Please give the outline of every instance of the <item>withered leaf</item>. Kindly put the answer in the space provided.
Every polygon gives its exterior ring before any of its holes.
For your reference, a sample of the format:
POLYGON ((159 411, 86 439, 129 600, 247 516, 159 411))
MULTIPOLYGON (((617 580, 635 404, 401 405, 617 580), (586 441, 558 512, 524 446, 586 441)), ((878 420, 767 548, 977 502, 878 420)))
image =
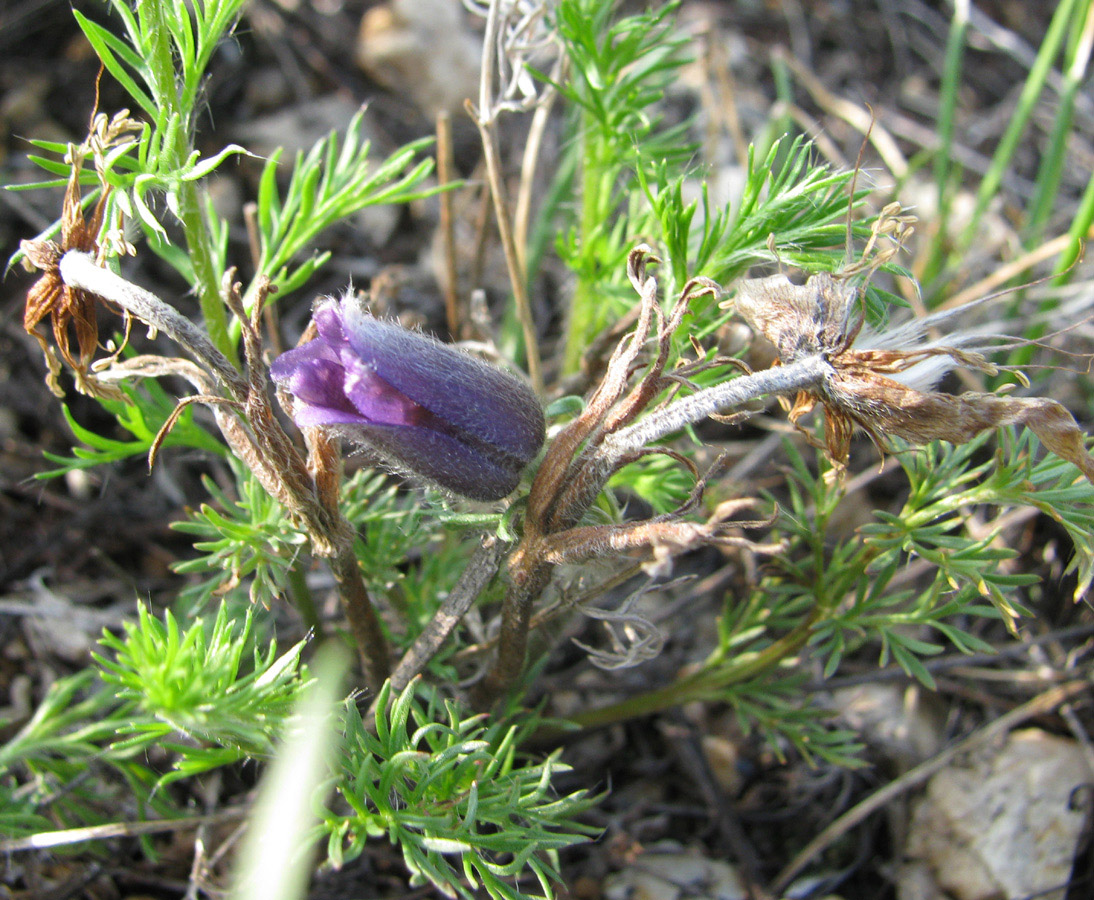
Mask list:
POLYGON ((893 435, 917 445, 940 439, 956 444, 965 444, 985 431, 1009 425, 1025 426, 1031 429, 1049 451, 1073 464, 1094 484, 1094 459, 1086 449, 1084 435, 1071 413, 1057 401, 1045 398, 1019 398, 979 392, 968 392, 958 395, 918 391, 881 376, 869 378, 844 378, 838 373, 825 385, 826 409, 834 408, 860 425, 874 437, 893 435))
POLYGON ((98 248, 96 243, 110 187, 104 183, 101 196, 93 209, 90 219, 85 220, 81 206, 80 178, 81 157, 76 154, 63 202, 60 243, 46 240, 20 242, 28 263, 42 272, 41 276, 28 291, 24 314, 24 329, 37 338, 47 356, 51 353, 45 339, 36 328, 48 316, 59 355, 77 372, 79 382, 84 383, 98 345, 98 327, 96 317, 96 297, 83 290, 72 288, 64 283, 58 268, 62 258, 67 251, 95 252, 98 248), (70 326, 75 334, 76 350, 71 347, 70 326))
POLYGON ((829 273, 817 273, 798 286, 782 275, 744 281, 728 304, 757 332, 775 344, 781 363, 788 364, 807 356, 822 356, 832 369, 814 391, 800 393, 789 416, 795 422, 819 403, 824 406, 827 453, 839 467, 846 464, 854 425, 861 427, 882 448, 893 435, 918 446, 936 439, 962 445, 987 430, 1015 424, 1030 428, 1050 451, 1076 466, 1094 484, 1094 460, 1086 448, 1085 437, 1072 415, 1058 402, 1045 398, 1018 398, 974 391, 957 396, 911 386, 890 376, 906 372, 930 358, 947 360, 931 369, 934 380, 955 366, 995 371, 981 354, 961 347, 962 339, 956 336, 949 346, 924 339, 931 319, 916 324, 923 327, 896 329, 888 335, 872 336, 872 347, 855 346, 863 326, 858 287, 829 273))

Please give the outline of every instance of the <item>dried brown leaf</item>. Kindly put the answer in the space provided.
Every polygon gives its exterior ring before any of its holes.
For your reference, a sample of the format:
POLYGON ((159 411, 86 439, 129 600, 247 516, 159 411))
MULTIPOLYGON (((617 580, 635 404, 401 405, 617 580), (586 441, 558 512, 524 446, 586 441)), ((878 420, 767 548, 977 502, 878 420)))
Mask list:
POLYGON ((905 372, 930 357, 948 357, 952 364, 992 373, 996 370, 981 353, 961 348, 956 337, 952 346, 924 345, 913 338, 905 347, 861 348, 853 346, 862 326, 857 287, 832 275, 821 273, 811 276, 804 285, 795 285, 784 275, 744 281, 730 304, 756 330, 775 345, 782 363, 787 364, 813 354, 825 357, 833 370, 816 391, 799 394, 789 417, 795 423, 819 401, 825 410, 827 452, 838 468, 846 465, 854 425, 858 425, 884 450, 891 435, 919 446, 936 439, 962 445, 987 430, 1015 424, 1032 429, 1049 451, 1074 464, 1094 484, 1094 460, 1086 449, 1085 436, 1071 414, 1058 402, 1045 398, 1018 398, 974 391, 957 396, 915 388, 887 376, 905 372))

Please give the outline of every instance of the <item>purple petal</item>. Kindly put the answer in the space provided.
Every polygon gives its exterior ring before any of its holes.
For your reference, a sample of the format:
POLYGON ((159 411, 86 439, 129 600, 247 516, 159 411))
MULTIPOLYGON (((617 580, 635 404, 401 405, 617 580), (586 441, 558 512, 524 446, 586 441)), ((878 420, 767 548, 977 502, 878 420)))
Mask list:
POLYGON ((317 307, 313 314, 313 320, 316 325, 320 339, 335 348, 339 348, 348 344, 342 318, 341 306, 337 300, 330 299, 317 307))
POLYGON ((320 358, 301 361, 293 370, 287 382, 288 389, 297 398, 308 404, 352 411, 354 407, 348 400, 344 391, 345 375, 343 367, 328 360, 320 358))
POLYGON ((345 370, 343 393, 364 419, 372 423, 401 426, 422 424, 424 410, 381 378, 373 366, 360 360, 348 349, 342 354, 345 370))
POLYGON ((354 424, 335 428, 341 436, 377 449, 396 469, 423 477, 447 490, 478 501, 491 501, 503 498, 517 488, 523 464, 514 468, 498 461, 446 434, 421 428, 354 424))
POLYGON ((286 384, 293 374, 300 366, 319 359, 328 360, 333 363, 340 364, 339 356, 325 342, 317 340, 287 351, 276 358, 271 365, 270 374, 274 381, 280 384, 286 384))
POLYGON ((320 302, 313 315, 319 337, 280 356, 271 367, 272 378, 295 397, 294 418, 299 426, 328 426, 344 437, 374 447, 395 468, 417 474, 450 491, 479 500, 498 500, 516 488, 522 471, 539 450, 544 438, 543 410, 533 393, 513 376, 425 336, 379 321, 367 314, 352 295, 320 302))
POLYGON ((299 427, 361 422, 363 418, 345 393, 345 372, 342 366, 318 354, 300 353, 317 343, 312 343, 280 356, 271 370, 276 382, 294 396, 293 419, 299 427))
POLYGON ((313 406, 303 403, 296 403, 293 409, 293 420, 299 428, 318 426, 351 425, 362 425, 362 418, 356 411, 348 412, 327 407, 313 406))
POLYGON ((475 435, 485 443, 526 462, 537 453, 544 439, 544 423, 541 406, 532 391, 511 375, 432 339, 377 320, 362 310, 353 298, 346 297, 342 303, 343 321, 350 346, 388 383, 460 432, 475 435))

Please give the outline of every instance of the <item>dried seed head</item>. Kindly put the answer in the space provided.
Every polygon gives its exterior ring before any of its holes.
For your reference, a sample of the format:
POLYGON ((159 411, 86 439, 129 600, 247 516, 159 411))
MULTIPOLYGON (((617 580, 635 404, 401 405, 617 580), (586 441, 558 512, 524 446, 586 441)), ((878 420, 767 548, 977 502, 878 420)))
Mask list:
POLYGON ((80 146, 70 145, 66 158, 72 167, 63 200, 59 243, 44 239, 20 243, 27 264, 43 273, 28 292, 24 315, 24 328, 40 342, 50 373, 46 381, 56 396, 64 396, 57 378, 61 367, 55 353, 36 326, 49 317, 57 351, 73 371, 78 389, 89 394, 120 399, 125 395, 100 383, 92 374, 91 363, 98 347, 97 298, 91 293, 68 286, 59 273, 60 261, 66 252, 75 250, 100 256, 105 249, 115 253, 133 251, 120 229, 114 229, 104 247, 98 241, 111 188, 105 177, 109 152, 128 140, 127 134, 141 129, 141 125, 130 119, 128 110, 123 110, 110 119, 103 114, 93 114, 88 138, 80 146), (84 160, 90 154, 100 179, 100 196, 89 218, 85 219, 81 203, 80 177, 84 160), (75 351, 72 345, 72 334, 75 338, 75 351))
POLYGON ((794 285, 784 274, 741 282, 734 298, 722 305, 729 305, 756 331, 774 344, 781 362, 786 364, 808 356, 820 355, 827 356, 843 350, 853 329, 852 316, 858 292, 854 285, 837 279, 829 273, 819 273, 810 277, 804 285, 794 285))
POLYGON ((98 249, 96 239, 100 229, 106 200, 109 192, 105 186, 89 220, 85 220, 80 202, 80 157, 76 156, 63 202, 60 243, 48 240, 24 241, 20 245, 28 262, 43 273, 28 291, 24 314, 24 329, 39 341, 50 367, 50 387, 57 396, 64 395, 55 377, 57 368, 52 349, 37 327, 44 319, 49 318, 55 343, 61 357, 76 373, 78 385, 85 385, 98 344, 98 327, 96 317, 96 298, 85 291, 69 287, 61 277, 59 269, 61 257, 72 249, 94 254, 98 249), (75 336, 75 351, 71 342, 70 327, 75 336))
MULTIPOLYGON (((1070 413, 1056 401, 1040 398, 1016 398, 973 392, 956 397, 929 390, 946 372, 957 366, 994 371, 982 354, 961 347, 969 339, 958 334, 949 343, 927 340, 927 332, 950 313, 876 334, 864 331, 858 288, 842 277, 820 272, 798 286, 783 275, 744 281, 728 304, 756 331, 773 342, 784 365, 817 355, 830 365, 829 373, 814 390, 799 393, 789 417, 795 422, 820 402, 825 410, 827 452, 839 470, 846 465, 854 426, 860 427, 883 449, 892 435, 919 446, 937 438, 962 445, 986 430, 1012 424, 1029 426, 1050 451, 1075 464, 1094 483, 1094 460, 1086 450, 1084 437, 1070 413)), ((892 214, 884 227, 903 234, 908 224, 892 214)), ((856 272, 873 266, 886 254, 882 250, 869 265, 854 266, 856 272)))

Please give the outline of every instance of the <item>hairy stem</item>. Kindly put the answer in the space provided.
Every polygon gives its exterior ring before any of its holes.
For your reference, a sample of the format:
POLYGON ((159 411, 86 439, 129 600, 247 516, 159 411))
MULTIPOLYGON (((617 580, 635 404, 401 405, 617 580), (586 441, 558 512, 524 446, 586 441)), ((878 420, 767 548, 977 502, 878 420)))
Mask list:
POLYGON ((329 559, 329 565, 338 588, 338 595, 358 651, 367 684, 373 692, 377 692, 390 673, 390 659, 387 640, 379 618, 369 596, 357 558, 351 542, 329 559))
POLYGON ((242 402, 247 398, 247 383, 238 370, 210 340, 207 334, 171 306, 149 292, 129 282, 108 269, 97 265, 91 255, 78 251, 70 251, 62 257, 59 266, 61 277, 69 286, 86 290, 121 308, 139 320, 165 334, 178 344, 197 361, 214 374, 233 399, 242 402))
MULTIPOLYGON (((214 345, 203 331, 158 297, 97 265, 89 254, 70 250, 59 263, 60 275, 67 285, 85 290, 119 307, 142 322, 164 333, 187 351, 204 369, 213 373, 233 402, 247 409, 253 435, 247 433, 239 419, 214 404, 218 424, 236 455, 252 470, 266 489, 304 524, 314 552, 328 558, 338 589, 339 597, 355 639, 368 686, 377 692, 390 671, 388 644, 353 551, 353 530, 338 508, 336 477, 320 471, 317 482, 308 476, 269 407, 265 391, 251 390, 251 385, 214 345)), ((257 372, 251 372, 257 386, 266 385, 257 372)))
MULTIPOLYGON (((553 534, 560 528, 572 527, 583 515, 611 475, 625 459, 639 453, 650 444, 708 416, 770 394, 789 394, 818 385, 832 370, 828 362, 819 355, 786 365, 739 377, 699 392, 656 410, 634 424, 606 435, 595 450, 587 450, 588 457, 565 485, 559 484, 558 491, 546 491, 552 497, 562 495, 558 505, 566 517, 547 530, 553 534)), ((493 668, 479 689, 477 700, 482 706, 492 702, 508 689, 523 668, 532 605, 549 583, 553 565, 547 558, 544 540, 527 530, 524 539, 510 561, 511 582, 503 607, 497 659, 493 668)), ((679 685, 648 695, 651 709, 661 708, 658 704, 675 705, 679 685)), ((545 460, 536 482, 544 477, 545 460)))
POLYGON ((532 606, 549 583, 554 566, 536 561, 528 571, 521 571, 520 561, 528 557, 517 553, 510 567, 511 581, 503 604, 501 626, 498 641, 498 654, 494 666, 478 688, 475 700, 478 705, 485 707, 499 699, 517 679, 523 667, 527 648, 527 638, 532 606))
POLYGON ((833 371, 822 355, 816 355, 782 366, 777 366, 748 375, 744 375, 703 390, 656 410, 635 423, 605 438, 598 457, 612 463, 709 416, 770 394, 788 395, 815 386, 833 371))
MULTIPOLYGON (((216 256, 196 183, 191 180, 180 180, 176 186, 177 216, 182 227, 194 275, 194 286, 212 344, 238 369, 238 356, 229 335, 227 317, 219 292, 221 274, 215 267, 216 256)), ((171 44, 170 32, 160 0, 140 0, 139 13, 149 21, 148 31, 155 48, 149 56, 154 77, 154 92, 156 101, 168 120, 174 117, 173 127, 167 129, 162 166, 166 171, 177 171, 183 169, 193 150, 193 97, 184 96, 183 86, 175 68, 176 53, 171 44)))
MULTIPOLYGON (((469 561, 459 579, 431 620, 399 662, 390 677, 393 697, 398 695, 416 676, 422 672, 447 639, 453 630, 497 573, 500 562, 509 545, 492 536, 483 543, 469 561)), ((378 711, 374 702, 365 716, 366 723, 373 722, 378 711)))
POLYGON ((640 454, 653 443, 709 416, 727 411, 748 402, 772 394, 786 395, 817 386, 832 370, 827 361, 819 355, 733 379, 703 390, 658 409, 631 425, 606 435, 594 451, 586 450, 587 459, 560 490, 557 509, 566 513, 566 518, 550 520, 550 532, 576 524, 603 489, 608 480, 621 465, 640 454))

